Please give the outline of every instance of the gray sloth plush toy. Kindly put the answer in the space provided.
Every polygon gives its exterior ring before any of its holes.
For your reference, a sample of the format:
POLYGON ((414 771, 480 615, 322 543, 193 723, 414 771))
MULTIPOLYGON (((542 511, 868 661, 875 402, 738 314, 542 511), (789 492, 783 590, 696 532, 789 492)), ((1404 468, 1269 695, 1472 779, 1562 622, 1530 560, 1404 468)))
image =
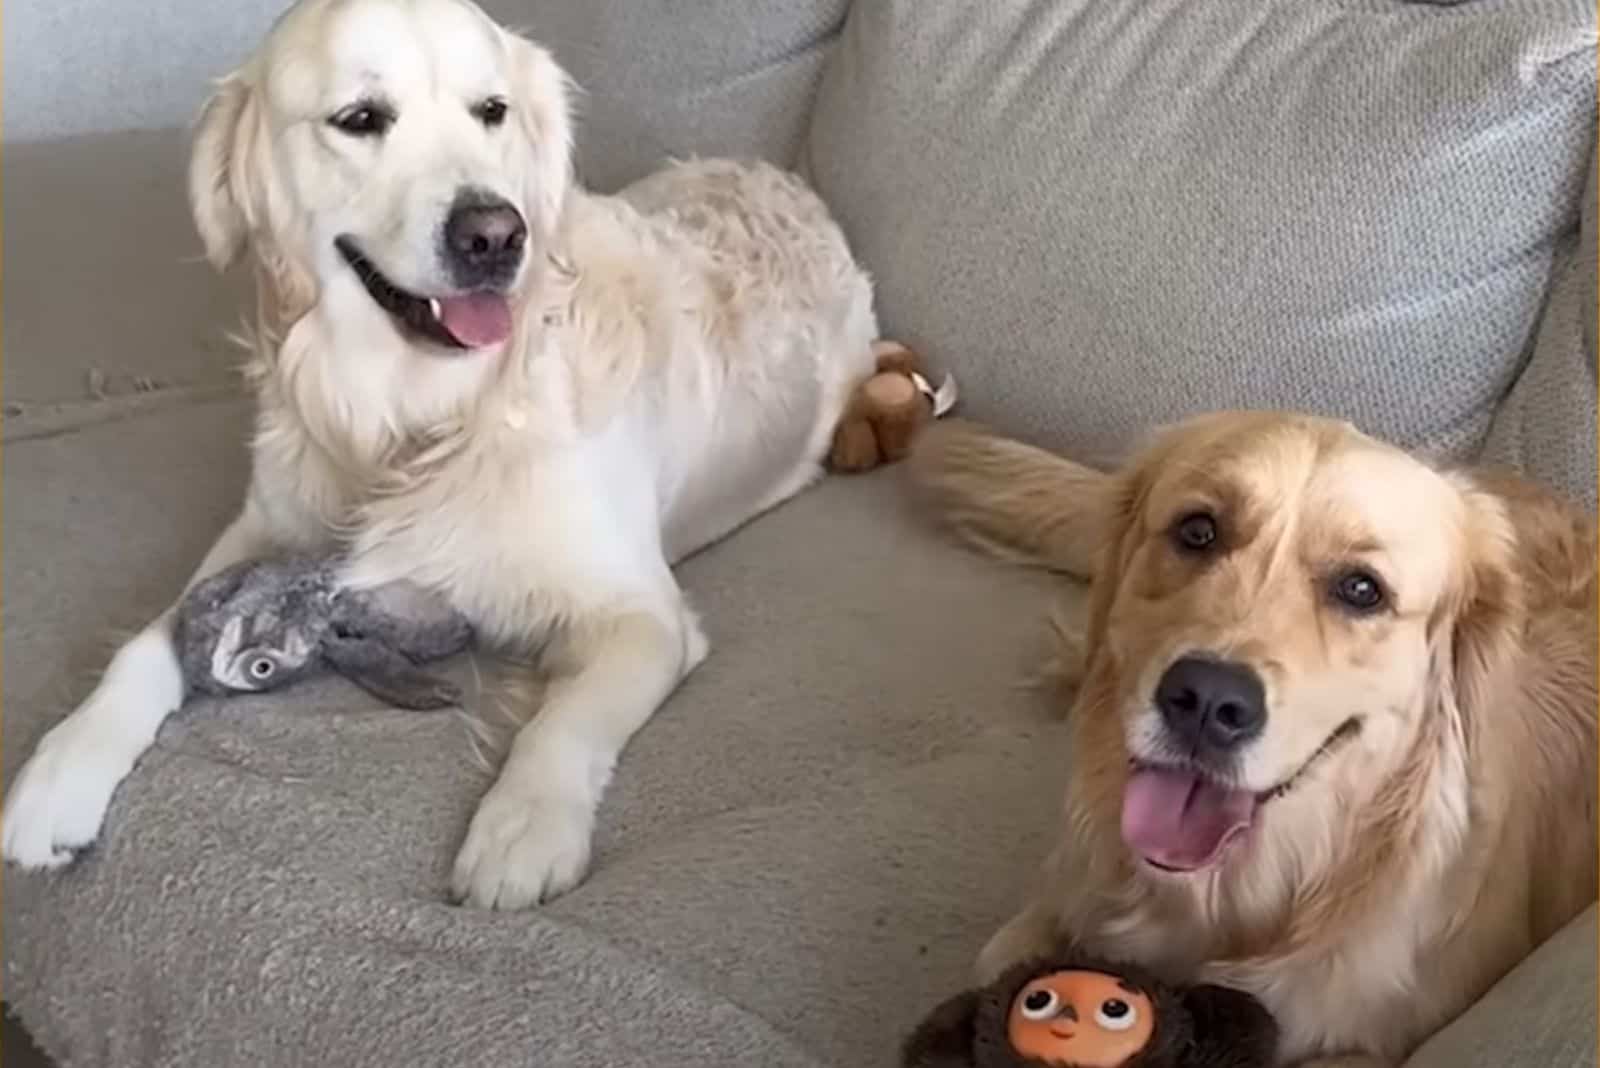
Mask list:
POLYGON ((174 634, 187 692, 219 695, 276 690, 329 666, 372 694, 398 707, 415 710, 444 708, 459 703, 461 695, 456 685, 422 671, 417 664, 459 653, 470 643, 473 633, 465 618, 436 596, 408 583, 394 583, 370 591, 338 590, 335 580, 336 559, 295 556, 238 563, 196 584, 180 603, 174 634))

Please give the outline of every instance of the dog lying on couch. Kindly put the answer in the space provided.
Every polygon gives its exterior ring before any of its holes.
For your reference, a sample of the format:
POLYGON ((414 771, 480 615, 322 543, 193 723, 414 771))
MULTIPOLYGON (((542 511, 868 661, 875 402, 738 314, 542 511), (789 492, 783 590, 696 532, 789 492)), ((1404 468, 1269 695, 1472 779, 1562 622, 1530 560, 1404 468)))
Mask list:
MULTIPOLYGON (((590 194, 574 183, 568 78, 546 50, 499 27, 468 0, 299 0, 205 107, 194 144, 189 194, 208 256, 219 269, 249 254, 259 294, 249 369, 259 406, 246 502, 190 580, 272 552, 349 547, 343 586, 362 589, 405 580, 442 594, 484 640, 515 650, 540 646, 551 680, 467 830, 452 876, 455 895, 479 907, 519 909, 570 889, 585 874, 596 808, 623 746, 707 653, 707 640, 673 577, 672 564, 798 492, 818 477, 849 394, 875 370, 872 286, 821 201, 794 177, 770 166, 711 160, 672 166, 609 198, 590 194)), ((92 695, 47 735, 14 782, 4 809, 3 856, 29 868, 61 865, 98 836, 114 792, 184 695, 169 611, 120 648, 92 695)))

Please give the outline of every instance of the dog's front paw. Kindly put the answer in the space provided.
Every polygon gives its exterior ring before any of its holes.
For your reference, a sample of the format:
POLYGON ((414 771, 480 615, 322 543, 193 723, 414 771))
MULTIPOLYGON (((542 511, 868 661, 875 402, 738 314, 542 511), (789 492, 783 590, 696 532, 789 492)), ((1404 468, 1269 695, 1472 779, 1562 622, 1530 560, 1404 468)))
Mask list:
POLYGON ((0 841, 5 859, 28 869, 55 868, 70 862, 77 851, 91 844, 99 833, 116 788, 127 775, 137 755, 104 734, 104 727, 80 710, 52 729, 22 768, 8 794, 0 824, 0 841))
POLYGON ((453 868, 452 890, 458 901, 478 907, 501 910, 526 908, 558 896, 580 883, 588 867, 593 819, 592 807, 585 803, 561 798, 532 796, 498 784, 482 799, 453 868))
POLYGON ((152 741, 163 719, 183 701, 183 682, 175 654, 165 633, 152 627, 120 648, 94 692, 69 716, 49 731, 14 780, 0 815, 0 851, 6 860, 27 868, 52 868, 64 865, 98 837, 116 789, 152 741))

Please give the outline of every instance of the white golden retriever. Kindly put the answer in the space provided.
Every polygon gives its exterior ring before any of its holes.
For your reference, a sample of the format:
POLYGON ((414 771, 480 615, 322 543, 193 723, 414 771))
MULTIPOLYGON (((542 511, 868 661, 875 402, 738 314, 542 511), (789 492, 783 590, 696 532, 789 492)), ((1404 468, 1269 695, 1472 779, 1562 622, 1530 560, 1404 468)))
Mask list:
MULTIPOLYGON (((221 268, 248 250, 259 281, 252 373, 260 406, 247 501, 190 580, 276 549, 349 544, 351 585, 407 580, 441 591, 497 645, 544 648, 551 681, 471 822, 454 868, 455 895, 478 906, 524 907, 568 890, 585 874, 596 808, 621 749, 708 650, 669 566, 813 482, 849 392, 872 371, 876 328, 870 284, 820 201, 793 177, 767 166, 705 161, 671 167, 607 198, 574 185, 566 76, 545 50, 500 28, 467 0, 302 0, 278 21, 257 53, 222 83, 200 119, 191 166, 192 209, 210 259, 221 268)), ((94 693, 46 736, 14 783, 4 811, 4 857, 29 868, 62 865, 98 835, 114 792, 184 696, 167 611, 117 652, 94 693)))

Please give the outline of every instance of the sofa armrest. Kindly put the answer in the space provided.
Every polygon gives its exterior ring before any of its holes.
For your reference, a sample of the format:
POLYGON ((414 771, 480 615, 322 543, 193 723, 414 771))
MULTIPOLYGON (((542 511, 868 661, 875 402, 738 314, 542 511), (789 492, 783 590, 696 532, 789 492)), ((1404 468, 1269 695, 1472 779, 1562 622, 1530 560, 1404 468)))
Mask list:
POLYGON ((1404 1068, 1512 1068, 1523 1065, 1545 1068, 1593 1068, 1596 1061, 1597 949, 1597 908, 1593 905, 1550 939, 1498 983, 1477 1004, 1436 1035, 1411 1057, 1404 1068))

